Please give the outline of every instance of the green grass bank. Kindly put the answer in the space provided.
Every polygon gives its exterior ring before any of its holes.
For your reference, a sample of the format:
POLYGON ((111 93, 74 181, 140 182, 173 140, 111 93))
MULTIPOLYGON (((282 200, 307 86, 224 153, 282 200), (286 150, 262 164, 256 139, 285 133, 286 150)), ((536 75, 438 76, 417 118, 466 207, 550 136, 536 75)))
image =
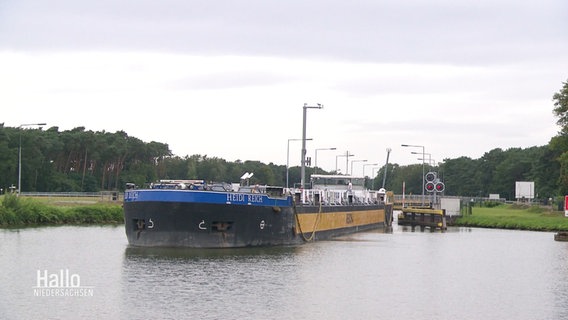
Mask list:
MULTIPOLYGON (((77 225, 94 224, 124 224, 124 217, 121 202, 101 202, 81 204, 88 201, 77 201, 73 205, 58 198, 49 200, 5 195, 0 197, 0 227, 19 227, 49 225, 58 225, 73 224, 77 225)), ((564 212, 551 210, 547 208, 535 206, 509 205, 493 205, 481 207, 473 207, 471 215, 467 215, 457 218, 453 225, 460 226, 542 231, 568 231, 568 217, 564 217, 564 212)))
POLYGON ((564 212, 554 211, 547 208, 536 206, 512 205, 499 205, 492 207, 473 207, 471 215, 465 215, 459 218, 455 221, 454 225, 461 226, 508 229, 543 231, 568 231, 568 217, 564 217, 564 212))
POLYGON ((18 227, 43 225, 86 224, 119 224, 124 223, 123 212, 122 207, 120 203, 97 203, 84 205, 64 206, 51 205, 39 200, 33 198, 19 197, 11 195, 0 196, 0 227, 18 227))

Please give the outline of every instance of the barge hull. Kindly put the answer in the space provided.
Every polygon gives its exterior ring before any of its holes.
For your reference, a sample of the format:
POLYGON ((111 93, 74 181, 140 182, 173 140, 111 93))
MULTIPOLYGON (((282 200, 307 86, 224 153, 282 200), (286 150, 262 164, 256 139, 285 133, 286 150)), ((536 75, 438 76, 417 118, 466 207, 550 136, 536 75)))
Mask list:
POLYGON ((257 246, 297 245, 314 240, 323 240, 346 234, 378 228, 385 226, 385 214, 389 209, 382 205, 312 206, 263 206, 205 203, 146 201, 124 202, 125 224, 126 234, 130 245, 146 247, 172 247, 217 248, 257 246))
POLYGON ((168 202, 133 202, 124 204, 126 234, 130 244, 136 246, 181 247, 212 248, 258 246, 285 245, 296 244, 302 242, 293 232, 295 222, 294 215, 290 207, 242 206, 215 204, 168 202))

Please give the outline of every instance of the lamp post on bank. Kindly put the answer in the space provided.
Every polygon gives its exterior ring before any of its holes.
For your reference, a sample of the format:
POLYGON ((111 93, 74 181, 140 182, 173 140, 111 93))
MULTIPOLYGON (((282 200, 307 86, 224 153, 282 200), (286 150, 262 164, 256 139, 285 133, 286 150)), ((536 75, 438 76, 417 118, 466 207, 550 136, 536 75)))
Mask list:
POLYGON ((315 149, 315 159, 314 170, 314 174, 316 173, 317 169, 317 152, 320 150, 336 150, 336 148, 334 147, 330 148, 321 148, 315 149))
MULTIPOLYGON (((428 163, 430 167, 431 165, 431 160, 432 162, 431 155, 430 153, 423 153, 423 158, 424 159, 419 159, 417 160, 421 160, 425 161, 428 160, 428 163), (430 157, 427 160, 424 156, 427 155, 430 157)), ((411 152, 411 154, 419 155, 422 153, 416 152, 411 152)))
POLYGON ((347 170, 348 162, 349 157, 355 156, 354 154, 350 154, 349 151, 346 151, 346 153, 341 155, 336 155, 336 174, 340 173, 339 172, 338 165, 338 158, 341 157, 346 157, 347 159, 345 176, 346 175, 348 174, 347 170))
POLYGON ((353 177, 353 166, 354 162, 366 162, 369 160, 364 159, 366 160, 352 160, 351 163, 351 174, 353 177))
POLYGON ((22 150, 21 129, 22 128, 28 126, 43 126, 47 124, 45 123, 35 123, 31 124, 22 124, 17 128, 20 129, 19 136, 19 142, 18 163, 18 183, 17 194, 15 195, 19 196, 21 192, 21 171, 22 166, 21 161, 22 150))
POLYGON ((402 147, 409 147, 422 148, 422 178, 421 176, 422 184, 422 206, 424 206, 425 202, 424 194, 425 190, 425 180, 424 176, 425 174, 424 170, 425 164, 424 157, 425 159, 425 147, 421 145, 415 145, 401 144, 402 147))
POLYGON ((365 174, 365 167, 368 166, 377 166, 378 164, 379 163, 375 163, 371 164, 364 164, 363 167, 363 175, 364 179, 366 177, 365 174))
POLYGON ((431 168, 435 167, 436 163, 435 159, 430 159, 432 158, 427 159, 417 158, 417 160, 423 160, 428 161, 429 165, 431 168))
POLYGON ((365 167, 368 166, 377 166, 378 164, 379 163, 375 163, 371 164, 364 164, 363 167, 363 176, 365 176, 365 167))
MULTIPOLYGON (((287 156, 286 173, 286 188, 290 187, 289 186, 289 147, 290 141, 299 141, 303 139, 288 139, 287 148, 287 156)), ((310 141, 313 139, 311 138, 305 140, 310 141)))
POLYGON ((376 173, 375 170, 382 168, 380 167, 376 166, 378 167, 373 167, 372 170, 372 185, 371 189, 374 190, 374 181, 376 177, 376 173))

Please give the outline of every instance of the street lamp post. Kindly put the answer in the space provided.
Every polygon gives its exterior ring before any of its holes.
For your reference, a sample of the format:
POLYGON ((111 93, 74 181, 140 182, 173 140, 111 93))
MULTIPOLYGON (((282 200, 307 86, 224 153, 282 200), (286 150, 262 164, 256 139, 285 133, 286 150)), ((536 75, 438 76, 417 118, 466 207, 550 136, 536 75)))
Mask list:
POLYGON ((376 172, 375 172, 376 170, 382 168, 378 166, 373 168, 372 169, 372 176, 375 177, 376 177, 376 172))
POLYGON ((363 167, 363 176, 365 176, 365 167, 368 166, 377 166, 378 164, 379 163, 375 163, 371 164, 364 164, 363 167))
MULTIPOLYGON (((286 173, 286 188, 290 187, 289 186, 289 147, 290 141, 299 141, 303 139, 288 139, 287 148, 287 156, 286 173)), ((313 139, 311 138, 305 140, 310 141, 313 139)))
POLYGON ((376 177, 375 169, 376 171, 376 169, 380 169, 380 167, 376 167, 372 168, 372 188, 370 189, 374 190, 374 181, 376 177))
POLYGON ((334 147, 330 148, 321 148, 315 149, 315 159, 314 170, 314 174, 316 173, 317 169, 317 154, 318 150, 336 150, 336 148, 334 147))
POLYGON ((367 177, 365 175, 365 168, 366 166, 370 166, 375 165, 375 166, 379 164, 377 163, 373 163, 375 164, 364 164, 363 167, 363 177, 367 177))
POLYGON ((303 109, 303 120, 302 141, 301 162, 301 188, 304 188, 305 182, 305 172, 306 152, 306 123, 307 109, 322 109, 323 107, 324 106, 318 103, 317 106, 309 106, 305 103, 304 102, 303 109))
MULTIPOLYGON (((429 156, 428 161, 430 167, 431 165, 431 160, 432 162, 431 155, 430 153, 423 153, 423 157, 424 159, 418 159, 421 160, 426 161, 426 159, 424 157, 424 155, 428 155, 429 156)), ((416 152, 411 152, 411 154, 421 155, 420 154, 422 153, 416 152)))
MULTIPOLYGON (((338 158, 341 157, 347 157, 347 162, 349 157, 355 156, 354 154, 350 154, 349 151, 346 151, 346 153, 341 155, 336 155, 336 173, 338 173, 338 158)), ((347 175, 348 174, 347 169, 347 163, 346 165, 346 170, 345 174, 347 175)))
POLYGON ((417 160, 426 160, 424 161, 428 160, 429 166, 432 168, 436 166, 436 160, 434 159, 430 159, 432 158, 427 159, 417 158, 417 160))
POLYGON ((351 175, 353 175, 353 166, 354 162, 366 162, 369 160, 364 159, 366 160, 352 160, 351 165, 351 175))
POLYGON ((19 136, 19 142, 18 163, 18 183, 17 194, 15 195, 19 196, 21 192, 21 171, 22 166, 21 161, 22 150, 21 133, 21 129, 22 127, 31 126, 43 126, 47 124, 45 123, 35 123, 31 124, 22 124, 17 128, 20 129, 19 136))
POLYGON ((425 147, 421 145, 415 145, 401 144, 402 147, 411 147, 422 148, 422 179, 421 177, 422 183, 422 206, 424 206, 425 201, 424 197, 425 187, 425 181, 424 177, 425 173, 424 170, 425 160, 424 162, 425 154, 425 147))

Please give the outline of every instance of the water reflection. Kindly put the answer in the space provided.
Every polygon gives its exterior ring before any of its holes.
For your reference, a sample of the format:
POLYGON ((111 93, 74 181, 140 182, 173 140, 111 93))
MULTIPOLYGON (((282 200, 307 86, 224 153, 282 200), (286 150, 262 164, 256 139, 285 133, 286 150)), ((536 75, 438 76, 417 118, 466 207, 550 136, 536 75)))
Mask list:
POLYGON ((296 251, 301 250, 301 246, 267 247, 243 248, 198 249, 188 248, 169 248, 151 247, 147 248, 141 247, 129 247, 126 248, 124 253, 126 260, 134 258, 145 258, 170 260, 174 259, 179 260, 204 259, 248 259, 256 257, 269 258, 269 257, 276 258, 283 256, 294 254, 296 251))
MULTIPOLYGON (((143 248, 130 247, 125 249, 122 272, 122 306, 131 318, 178 318, 188 316, 204 319, 217 319, 227 312, 226 318, 234 319, 243 318, 250 318, 251 303, 265 306, 285 298, 287 293, 285 284, 293 281, 295 260, 298 252, 304 249, 300 247, 252 248, 230 249, 143 248), (150 308, 148 302, 157 306, 167 305, 167 308, 150 308), (274 272, 280 274, 276 278, 274 272)), ((270 314, 261 310, 254 313, 269 318, 270 314)))

